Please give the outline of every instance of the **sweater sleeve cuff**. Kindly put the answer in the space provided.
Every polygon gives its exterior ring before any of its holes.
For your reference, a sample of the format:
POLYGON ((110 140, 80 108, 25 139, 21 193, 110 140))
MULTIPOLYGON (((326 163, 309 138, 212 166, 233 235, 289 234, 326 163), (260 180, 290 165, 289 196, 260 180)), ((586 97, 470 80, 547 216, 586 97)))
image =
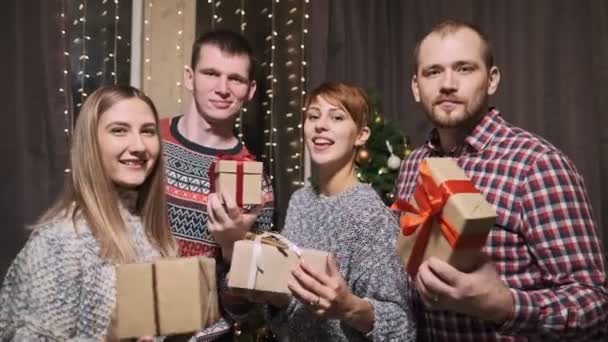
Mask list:
POLYGON ((514 307, 509 319, 508 319, 497 329, 501 333, 511 335, 527 331, 534 331, 537 324, 537 318, 539 315, 539 308, 534 305, 534 300, 531 294, 511 288, 509 289, 514 300, 514 307))

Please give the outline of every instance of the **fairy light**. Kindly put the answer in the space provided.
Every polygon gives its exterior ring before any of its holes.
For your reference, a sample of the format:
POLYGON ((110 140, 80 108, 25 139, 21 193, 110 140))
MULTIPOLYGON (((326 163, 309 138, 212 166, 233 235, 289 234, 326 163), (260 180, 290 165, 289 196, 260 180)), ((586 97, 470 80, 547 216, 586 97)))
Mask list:
MULTIPOLYGON (((64 133, 66 137, 67 145, 69 145, 71 139, 73 123, 73 117, 70 105, 70 93, 67 91, 69 83, 70 71, 70 54, 68 50, 69 43, 67 38, 66 11, 66 0, 62 0, 61 5, 60 19, 61 25, 61 41, 63 48, 63 57, 64 67, 62 71, 63 78, 61 85, 58 89, 59 94, 63 98, 64 102, 63 117, 65 126, 64 127, 64 133)), ((66 174, 72 172, 69 166, 63 170, 66 174)))
POLYGON ((152 79, 152 65, 150 55, 151 48, 150 47, 151 41, 150 37, 151 23, 151 19, 153 16, 153 12, 154 8, 153 4, 153 0, 148 0, 148 5, 145 10, 144 21, 144 51, 146 51, 144 61, 144 66, 146 78, 145 81, 145 85, 146 85, 144 89, 149 90, 150 88, 150 83, 152 79))
MULTIPOLYGON (((301 5, 302 9, 300 44, 301 49, 300 54, 300 76, 301 74, 300 83, 300 105, 302 109, 301 114, 304 110, 304 103, 306 95, 306 80, 304 75, 306 75, 307 66, 305 44, 308 31, 308 6, 309 0, 304 0, 301 5)), ((308 175, 306 175, 306 169, 310 169, 306 165, 303 132, 302 117, 301 115, 298 123, 298 127, 300 147, 298 153, 296 153, 296 158, 299 158, 300 174, 300 185, 303 186, 308 175)))
POLYGON ((79 5, 78 10, 83 13, 79 13, 79 19, 75 21, 75 26, 81 25, 81 36, 78 42, 81 44, 81 47, 79 59, 79 68, 78 75, 80 79, 80 86, 78 90, 77 90, 80 95, 79 101, 75 106, 80 107, 87 95, 85 91, 85 86, 86 78, 88 78, 88 74, 86 74, 86 67, 89 57, 87 54, 87 45, 86 41, 91 38, 86 35, 87 7, 87 0, 83 0, 79 5))
POLYGON ((269 165, 269 176, 272 181, 274 178, 274 148, 276 145, 275 139, 276 133, 276 129, 274 126, 274 98, 276 78, 274 72, 275 60, 276 36, 277 36, 275 15, 276 11, 275 1, 271 1, 271 9, 268 17, 271 22, 271 31, 267 39, 270 43, 270 60, 269 65, 270 69, 270 73, 267 79, 270 83, 267 93, 268 93, 269 108, 266 112, 269 121, 268 140, 266 143, 269 165))
MULTIPOLYGON (((244 105, 239 111, 239 114, 235 121, 235 127, 238 131, 237 135, 239 139, 244 146, 246 144, 243 138, 244 134, 243 133, 243 117, 247 111, 247 109, 244 105)), ((247 24, 245 20, 245 0, 240 0, 239 6, 235 12, 239 17, 239 26, 240 32, 244 37, 245 33, 245 28, 247 24)), ((253 68, 252 64, 249 68, 253 68)))
POLYGON ((112 76, 113 84, 117 84, 117 70, 118 48, 118 42, 121 38, 119 31, 119 0, 114 0, 114 32, 113 49, 113 53, 111 57, 113 58, 113 67, 112 76))
MULTIPOLYGON (((185 18, 184 14, 185 4, 183 0, 179 2, 177 14, 181 27, 178 28, 176 42, 177 40, 176 49, 179 61, 184 61, 183 42, 183 35, 186 24, 185 23, 185 18)), ((177 96, 177 100, 178 108, 180 108, 183 101, 181 88, 182 88, 182 76, 179 72, 175 74, 176 76, 175 84, 177 88, 176 90, 177 96)), ((183 66, 186 67, 186 65, 183 66)))

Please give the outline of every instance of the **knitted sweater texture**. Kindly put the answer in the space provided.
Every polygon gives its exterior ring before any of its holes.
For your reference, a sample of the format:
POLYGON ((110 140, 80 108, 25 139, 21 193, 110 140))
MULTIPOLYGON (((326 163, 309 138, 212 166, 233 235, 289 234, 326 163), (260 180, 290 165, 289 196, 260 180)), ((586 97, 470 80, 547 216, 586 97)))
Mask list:
POLYGON ((362 298, 367 298, 374 308, 374 323, 372 331, 365 335, 357 331, 344 322, 333 319, 322 319, 314 315, 307 306, 293 299, 287 309, 281 311, 272 319, 272 327, 281 340, 298 341, 414 341, 416 334, 416 327, 409 304, 410 283, 395 252, 395 242, 399 227, 395 217, 385 206, 371 186, 360 184, 351 187, 335 197, 323 197, 312 187, 308 186, 294 193, 290 201, 285 224, 282 234, 300 247, 322 250, 333 254, 341 274, 354 294, 362 298))
MULTIPOLYGON (((75 226, 71 218, 59 217, 35 227, 29 239, 9 268, 0 292, 0 341, 102 341, 108 332, 116 304, 116 275, 114 265, 99 256, 100 247, 85 220, 77 218, 75 226)), ((123 210, 123 217, 138 256, 138 262, 148 262, 158 257, 158 252, 152 247, 147 238, 140 218, 123 210)))

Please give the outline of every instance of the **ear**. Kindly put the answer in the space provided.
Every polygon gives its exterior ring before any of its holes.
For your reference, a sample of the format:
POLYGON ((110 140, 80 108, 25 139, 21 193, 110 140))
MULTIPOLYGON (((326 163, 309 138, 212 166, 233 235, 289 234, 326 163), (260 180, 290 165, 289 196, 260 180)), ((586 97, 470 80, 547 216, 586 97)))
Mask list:
POLYGON ((257 86, 255 79, 254 81, 253 79, 250 83, 248 98, 248 101, 252 99, 255 93, 257 86))
POLYGON ((194 72, 191 68, 190 66, 185 66, 184 71, 184 85, 188 90, 192 92, 194 89, 193 82, 194 84, 194 72))
POLYGON ((355 147, 360 147, 364 145, 366 143, 370 136, 371 132, 370 128, 367 126, 365 126, 360 129, 358 133, 357 138, 355 141, 355 147))
POLYGON ((499 82, 500 80, 500 72, 497 66, 494 66, 490 69, 489 74, 489 81, 487 95, 492 95, 497 91, 499 82))
POLYGON ((411 87, 414 98, 416 102, 420 102, 420 98, 418 84, 417 76, 413 74, 411 82, 411 87))

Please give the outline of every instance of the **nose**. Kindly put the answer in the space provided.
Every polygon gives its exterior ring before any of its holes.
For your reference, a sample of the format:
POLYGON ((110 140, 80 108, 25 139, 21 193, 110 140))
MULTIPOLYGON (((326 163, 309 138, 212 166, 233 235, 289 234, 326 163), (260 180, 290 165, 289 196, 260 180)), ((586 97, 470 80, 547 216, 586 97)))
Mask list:
POLYGON ((441 92, 444 93, 453 93, 457 91, 458 86, 457 82, 457 78, 454 72, 450 70, 446 70, 448 71, 444 72, 441 81, 441 92))
POLYGON ((129 147, 129 151, 133 153, 141 153, 145 151, 146 150, 146 146, 140 134, 133 134, 132 138, 130 140, 129 147))
POLYGON ((229 96, 229 86, 227 77, 223 76, 221 77, 219 77, 219 78, 216 85, 216 91, 220 96, 224 97, 224 98, 229 96))
POLYGON ((315 119, 314 125, 315 131, 319 132, 327 130, 327 116, 323 115, 321 115, 316 121, 315 119))

